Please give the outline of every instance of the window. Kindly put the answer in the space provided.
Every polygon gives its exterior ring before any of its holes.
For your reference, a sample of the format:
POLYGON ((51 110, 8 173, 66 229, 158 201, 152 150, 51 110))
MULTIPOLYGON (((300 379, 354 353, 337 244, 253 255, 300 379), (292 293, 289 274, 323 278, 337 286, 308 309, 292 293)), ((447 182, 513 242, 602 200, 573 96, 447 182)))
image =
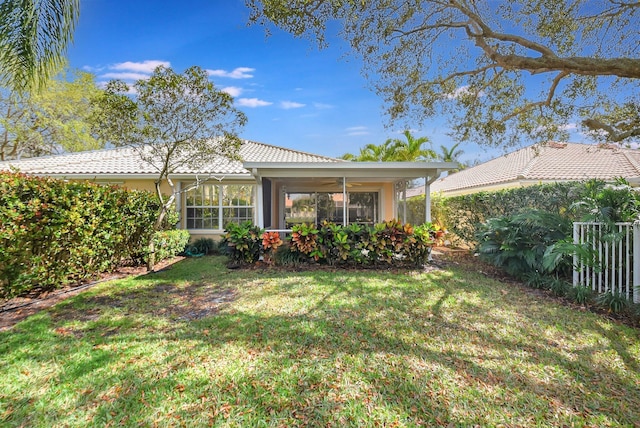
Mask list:
POLYGON ((186 223, 187 229, 205 229, 222 230, 228 222, 239 223, 246 221, 253 221, 254 208, 253 185, 224 185, 204 184, 188 191, 186 195, 186 223))
MULTIPOLYGON (((325 220, 339 224, 343 223, 343 193, 320 192, 318 193, 287 193, 285 201, 285 227, 290 228, 295 224, 304 223, 318 224, 325 220)), ((348 201, 348 223, 368 224, 372 225, 378 221, 379 196, 377 192, 351 192, 347 193, 348 201)))

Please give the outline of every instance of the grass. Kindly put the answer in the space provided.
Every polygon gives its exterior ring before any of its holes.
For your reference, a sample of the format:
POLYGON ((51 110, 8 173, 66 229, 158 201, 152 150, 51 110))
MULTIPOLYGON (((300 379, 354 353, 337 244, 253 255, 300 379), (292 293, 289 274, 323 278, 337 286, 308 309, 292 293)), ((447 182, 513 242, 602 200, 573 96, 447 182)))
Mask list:
POLYGON ((27 319, 0 336, 0 426, 229 426, 233 427, 312 426, 638 426, 640 419, 640 332, 589 313, 572 310, 472 272, 462 270, 391 273, 369 272, 271 272, 226 270, 221 257, 184 260, 165 272, 105 283, 27 319))

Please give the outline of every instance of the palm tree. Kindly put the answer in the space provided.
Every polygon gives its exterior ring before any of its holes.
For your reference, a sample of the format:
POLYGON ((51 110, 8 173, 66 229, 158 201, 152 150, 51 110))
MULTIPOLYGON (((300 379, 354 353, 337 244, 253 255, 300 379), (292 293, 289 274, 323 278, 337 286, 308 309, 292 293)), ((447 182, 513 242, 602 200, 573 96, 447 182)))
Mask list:
POLYGON ((20 93, 32 89, 41 87, 45 81, 62 67, 67 46, 71 41, 79 13, 79 0, 2 0, 0 4, 0 85, 20 93))
POLYGON ((358 155, 347 153, 341 156, 342 159, 360 162, 392 161, 393 151, 390 143, 388 141, 381 145, 367 144, 365 147, 361 148, 358 155))
POLYGON ((445 162, 459 162, 459 158, 464 152, 464 150, 456 148, 461 144, 458 142, 450 148, 448 148, 444 145, 440 145, 441 154, 440 155, 441 160, 445 162))
POLYGON ((450 170, 450 173, 458 172, 466 168, 469 165, 460 161, 459 162, 459 158, 464 152, 464 150, 456 148, 460 145, 460 141, 448 149, 445 145, 440 145, 440 149, 441 153, 439 156, 442 161, 447 162, 458 162, 459 168, 454 169, 450 170))
POLYGON ((429 139, 426 137, 415 138, 408 129, 402 132, 406 139, 406 142, 399 139, 388 139, 384 145, 389 147, 390 154, 387 160, 396 161, 412 161, 433 160, 437 158, 436 153, 430 148, 425 149, 422 145, 431 144, 429 139))

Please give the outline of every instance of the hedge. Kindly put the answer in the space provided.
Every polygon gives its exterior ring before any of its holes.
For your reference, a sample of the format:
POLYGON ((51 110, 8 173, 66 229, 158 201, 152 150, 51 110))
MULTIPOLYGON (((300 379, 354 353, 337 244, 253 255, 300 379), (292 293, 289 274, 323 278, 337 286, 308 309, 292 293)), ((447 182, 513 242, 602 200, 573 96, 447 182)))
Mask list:
MULTIPOLYGON (((513 215, 530 209, 534 209, 562 215, 574 220, 578 214, 571 210, 571 205, 582 197, 585 191, 585 182, 560 182, 551 184, 544 184, 508 189, 492 192, 484 192, 452 197, 433 196, 431 206, 433 222, 452 233, 448 238, 458 245, 475 246, 476 242, 475 237, 478 225, 491 218, 513 215)), ((419 219, 424 219, 425 213, 425 196, 413 197, 407 201, 407 221, 414 222, 419 219)))
POLYGON ((4 298, 24 293, 34 288, 53 289, 91 276, 112 269, 124 259, 134 258, 143 252, 153 232, 152 226, 159 207, 156 197, 149 192, 128 190, 112 186, 103 186, 85 182, 68 182, 49 178, 31 177, 23 174, 8 172, 0 172, 0 293, 4 298))

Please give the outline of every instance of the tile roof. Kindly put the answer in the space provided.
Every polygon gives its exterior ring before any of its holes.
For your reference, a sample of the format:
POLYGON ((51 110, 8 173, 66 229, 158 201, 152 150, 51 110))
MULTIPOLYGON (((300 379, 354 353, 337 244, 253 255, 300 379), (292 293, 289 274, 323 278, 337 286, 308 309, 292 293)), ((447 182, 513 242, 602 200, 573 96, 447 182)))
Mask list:
POLYGON ((619 177, 630 179, 640 177, 640 150, 622 148, 612 145, 597 145, 550 142, 544 145, 533 145, 499 157, 482 164, 471 167, 438 180, 431 185, 431 192, 459 192, 470 193, 483 190, 487 187, 502 185, 507 188, 510 182, 516 187, 522 181, 577 181, 595 178, 609 180, 619 177))
MULTIPOLYGON (((24 159, 19 161, 12 161, 0 162, 0 170, 9 170, 12 166, 24 173, 50 175, 81 175, 102 174, 133 175, 156 174, 157 170, 151 165, 141 160, 136 152, 131 147, 117 148, 24 159)), ((244 140, 240 149, 240 156, 244 162, 342 162, 341 160, 307 153, 255 142, 244 140)), ((187 166, 176 169, 175 174, 186 174, 209 173, 216 174, 245 174, 249 172, 242 165, 242 161, 231 161, 223 157, 219 157, 208 165, 196 170, 187 166)))

